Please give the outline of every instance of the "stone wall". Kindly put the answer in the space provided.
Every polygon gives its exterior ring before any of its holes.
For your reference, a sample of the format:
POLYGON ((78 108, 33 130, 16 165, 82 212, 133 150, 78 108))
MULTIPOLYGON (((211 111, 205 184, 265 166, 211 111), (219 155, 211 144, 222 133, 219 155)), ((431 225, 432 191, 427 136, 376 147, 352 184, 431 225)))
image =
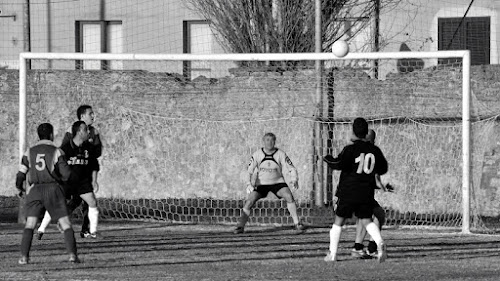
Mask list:
MULTIPOLYGON (((278 146, 287 152, 299 171, 301 189, 295 193, 299 201, 306 202, 313 197, 313 123, 311 119, 316 116, 314 82, 314 73, 309 70, 275 72, 271 71, 238 69, 231 72, 231 76, 217 80, 203 78, 187 81, 175 74, 130 71, 116 72, 84 71, 30 71, 28 79, 28 142, 34 144, 36 126, 42 122, 50 122, 56 127, 56 145, 76 117, 75 110, 80 104, 88 103, 94 107, 97 116, 96 125, 102 134, 105 146, 100 177, 100 196, 127 199, 152 198, 193 198, 240 199, 245 196, 244 185, 245 167, 252 152, 259 148, 261 135, 270 130, 278 135, 278 146)), ((424 123, 405 122, 396 124, 379 119, 373 123, 381 133, 378 142, 385 151, 393 169, 384 179, 399 184, 405 191, 380 200, 393 207, 404 209, 412 199, 413 194, 420 196, 418 206, 425 207, 426 200, 436 199, 432 189, 437 190, 440 195, 433 209, 447 209, 447 200, 455 204, 460 192, 460 139, 457 123, 435 123, 435 118, 446 117, 448 121, 461 115, 461 74, 458 70, 428 69, 413 73, 392 75, 383 81, 370 80, 363 72, 352 70, 332 71, 325 86, 325 107, 333 107, 333 118, 405 116, 417 119, 425 118, 424 123), (447 163, 435 171, 426 167, 425 162, 443 162, 443 155, 449 153, 454 162, 447 163), (407 144, 422 143, 424 139, 427 143, 417 149, 407 144), (425 145, 443 144, 427 151, 425 145), (418 176, 427 178, 419 181, 418 176)), ((14 177, 18 164, 18 71, 2 70, 0 74, 0 119, 4 125, 0 129, 0 195, 14 195, 14 177)), ((479 146, 474 163, 475 204, 482 207, 481 213, 494 216, 500 213, 500 182, 498 152, 497 123, 491 120, 476 140, 479 146)), ((474 67, 472 73, 473 117, 499 114, 500 108, 496 92, 500 87, 500 68, 496 66, 474 67)), ((333 152, 337 152, 345 143, 349 127, 330 124, 333 152)), ((477 132, 486 125, 477 122, 477 132)))
MULTIPOLYGON (((186 82, 180 75, 134 71, 127 72, 31 71, 28 80, 28 143, 32 145, 36 140, 36 126, 42 122, 50 122, 55 126, 57 144, 76 117, 75 110, 81 104, 92 104, 96 113, 96 126, 102 134, 105 148, 101 162, 102 170, 100 174, 101 196, 131 199, 144 198, 202 198, 233 199, 245 197, 246 168, 252 152, 260 148, 262 135, 270 130, 278 136, 277 145, 288 153, 300 172, 300 182, 303 187, 311 186, 311 150, 312 122, 293 116, 312 116, 315 109, 309 89, 298 86, 314 80, 310 71, 278 73, 270 72, 253 73, 238 71, 236 77, 214 80, 201 78, 186 82)), ((0 194, 12 194, 14 177, 17 167, 17 125, 18 115, 17 72, 5 71, 0 74, 2 86, 2 106, 1 117, 7 125, 0 129, 2 153, 0 194)), ((299 200, 309 198, 309 191, 305 188, 297 195, 299 200)))

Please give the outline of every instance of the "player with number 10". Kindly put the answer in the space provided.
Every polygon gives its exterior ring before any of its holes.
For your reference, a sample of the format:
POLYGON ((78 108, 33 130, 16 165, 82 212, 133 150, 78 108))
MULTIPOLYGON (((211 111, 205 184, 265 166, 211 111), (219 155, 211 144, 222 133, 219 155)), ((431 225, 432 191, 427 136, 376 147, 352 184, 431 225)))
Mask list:
POLYGON ((359 219, 373 239, 377 245, 377 257, 380 263, 386 259, 386 250, 379 229, 372 219, 373 214, 374 186, 376 185, 375 178, 375 174, 382 175, 386 173, 388 169, 388 164, 381 150, 373 144, 364 140, 368 132, 368 124, 366 120, 362 118, 356 118, 353 123, 353 133, 355 138, 352 144, 348 145, 343 149, 335 163, 329 163, 331 167, 341 171, 337 193, 338 201, 335 220, 330 231, 330 246, 328 255, 324 258, 326 262, 336 261, 338 245, 343 224, 346 218, 350 218, 354 213, 359 219))

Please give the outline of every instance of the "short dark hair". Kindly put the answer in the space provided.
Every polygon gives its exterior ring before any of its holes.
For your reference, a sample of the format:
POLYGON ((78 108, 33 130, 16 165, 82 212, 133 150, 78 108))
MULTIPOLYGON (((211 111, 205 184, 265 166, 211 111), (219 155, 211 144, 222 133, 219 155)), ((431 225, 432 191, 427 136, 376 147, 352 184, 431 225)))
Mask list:
POLYGON ((92 109, 93 108, 89 105, 82 105, 78 107, 77 112, 77 116, 78 120, 81 120, 81 116, 85 114, 88 109, 92 109))
POLYGON ((359 117, 360 118, 356 118, 353 123, 353 132, 357 138, 365 138, 368 132, 368 125, 367 121, 363 118, 359 117))
POLYGON ((82 124, 85 125, 87 124, 83 121, 77 121, 73 123, 72 128, 72 136, 75 137, 77 133, 80 129, 82 124))
POLYGON ((38 126, 37 131, 38 135, 40 140, 50 140, 54 130, 53 131, 53 126, 49 123, 43 123, 38 126))
POLYGON ((369 129, 367 134, 366 139, 370 142, 374 144, 375 142, 376 137, 376 133, 373 129, 369 129))
POLYGON ((268 136, 273 138, 274 141, 276 141, 276 135, 270 132, 266 133, 263 137, 264 138, 268 136))

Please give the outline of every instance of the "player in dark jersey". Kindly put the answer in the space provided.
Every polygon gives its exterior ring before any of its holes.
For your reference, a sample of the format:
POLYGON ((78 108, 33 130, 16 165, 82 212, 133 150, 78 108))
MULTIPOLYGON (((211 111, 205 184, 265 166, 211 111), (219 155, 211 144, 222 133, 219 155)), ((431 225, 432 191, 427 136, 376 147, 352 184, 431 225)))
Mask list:
MULTIPOLYGON (((364 248, 363 241, 366 235, 366 230, 359 219, 356 228, 356 234, 355 243, 351 251, 351 255, 354 257, 365 258, 377 257, 377 246, 373 239, 374 238, 370 238, 368 246, 366 252, 364 248)), ((374 198, 373 203, 373 221, 382 232, 382 226, 384 225, 386 216, 384 210, 374 198)), ((392 192, 390 184, 385 185, 381 182, 380 175, 375 174, 375 178, 376 184, 375 189, 379 189, 385 192, 392 192)), ((366 137, 366 141, 375 144, 376 134, 374 130, 370 129, 366 137)))
MULTIPOLYGON (((92 185, 94 189, 94 193, 97 193, 99 189, 97 178, 100 167, 97 159, 102 155, 102 142, 98 130, 92 126, 94 122, 94 113, 90 105, 80 105, 77 110, 77 119, 83 121, 87 124, 89 131, 89 137, 87 141, 90 145, 88 145, 90 158, 93 158, 96 164, 92 173, 92 185)), ((90 237, 89 221, 88 216, 88 204, 77 195, 71 200, 72 209, 77 207, 83 201, 82 209, 83 215, 83 221, 80 233, 81 238, 90 237)), ((38 229, 37 238, 41 239, 47 227, 51 220, 50 216, 46 215, 42 221, 38 229)), ((62 146, 68 144, 73 137, 71 126, 66 132, 62 141, 62 146)))
POLYGON ((243 208, 239 222, 234 232, 236 234, 243 233, 245 224, 247 222, 252 208, 259 199, 266 197, 269 192, 273 193, 279 198, 284 198, 287 202, 287 207, 294 221, 295 227, 298 232, 303 232, 305 229, 298 218, 296 204, 292 193, 283 176, 283 168, 290 172, 292 185, 296 190, 298 187, 298 177, 296 169, 285 152, 275 147, 276 137, 273 133, 266 133, 263 138, 264 146, 253 154, 248 168, 248 178, 247 189, 248 197, 243 208))
POLYGON ((365 119, 361 118, 356 118, 353 123, 353 133, 355 137, 352 144, 348 145, 343 149, 335 163, 328 163, 333 168, 341 171, 337 192, 338 202, 336 212, 335 222, 330 231, 330 243, 329 252, 324 261, 336 261, 336 257, 342 226, 346 218, 350 218, 354 213, 359 219, 373 239, 377 245, 377 257, 380 263, 385 261, 386 255, 385 245, 380 234, 379 228, 372 222, 375 179, 375 174, 382 175, 386 173, 388 168, 387 162, 383 154, 379 148, 373 144, 364 140, 368 132, 368 125, 365 119))
POLYGON ((88 218, 89 222, 90 236, 92 238, 97 238, 97 232, 98 216, 99 212, 97 206, 97 202, 92 184, 92 174, 97 164, 97 159, 90 156, 91 146, 88 141, 89 133, 88 127, 84 121, 76 121, 72 126, 72 134, 74 137, 67 143, 60 147, 67 157, 69 166, 70 166, 73 172, 77 174, 79 180, 76 183, 75 181, 69 182, 66 188, 71 196, 71 200, 68 206, 68 208, 71 214, 80 204, 82 199, 89 205, 88 218))
POLYGON ((76 243, 66 204, 64 191, 60 183, 70 180, 70 176, 74 181, 75 177, 67 163, 64 152, 53 144, 53 126, 48 123, 44 123, 38 126, 38 134, 40 141, 32 147, 28 149, 22 158, 19 171, 16 177, 16 188, 22 192, 26 192, 26 209, 27 219, 21 243, 21 257, 18 264, 29 264, 29 255, 35 226, 39 217, 47 210, 50 215, 59 222, 64 232, 65 241, 67 250, 70 255, 69 261, 73 263, 80 263, 77 253, 76 243), (28 187, 24 191, 23 184, 26 180, 28 187))
MULTIPOLYGON (((88 213, 90 236, 92 238, 97 238, 97 232, 98 216, 99 212, 97 206, 97 201, 94 192, 94 188, 92 184, 93 178, 93 174, 98 164, 96 157, 91 157, 92 145, 87 141, 89 136, 89 131, 88 127, 84 121, 77 121, 72 126, 72 132, 73 138, 67 143, 61 147, 68 159, 68 163, 74 172, 78 174, 79 180, 77 183, 71 183, 69 187, 74 199, 79 197, 88 204, 89 208, 88 213)), ((76 200, 77 204, 71 204, 70 211, 74 210, 80 203, 80 201, 76 200)))

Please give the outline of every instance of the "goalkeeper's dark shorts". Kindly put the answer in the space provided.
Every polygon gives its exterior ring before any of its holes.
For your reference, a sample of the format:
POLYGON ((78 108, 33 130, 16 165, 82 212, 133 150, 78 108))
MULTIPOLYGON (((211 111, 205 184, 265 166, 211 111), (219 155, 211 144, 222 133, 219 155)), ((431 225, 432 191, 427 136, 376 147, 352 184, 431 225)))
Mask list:
POLYGON ((285 183, 276 183, 278 184, 268 185, 260 185, 256 187, 256 190, 261 196, 263 198, 267 196, 269 192, 271 192, 277 196, 278 198, 282 198, 277 194, 280 189, 284 188, 289 186, 285 183))
POLYGON ((50 183, 46 184, 36 184, 29 192, 26 196, 26 215, 29 217, 35 217, 39 218, 43 216, 46 210, 48 212, 53 220, 58 220, 58 219, 68 215, 66 204, 65 196, 62 188, 59 184, 55 183, 50 183))
POLYGON ((338 203, 337 201, 336 215, 343 218, 351 218, 353 214, 357 217, 361 219, 366 218, 372 218, 373 212, 374 207, 373 202, 362 203, 348 202, 339 199, 338 203))

